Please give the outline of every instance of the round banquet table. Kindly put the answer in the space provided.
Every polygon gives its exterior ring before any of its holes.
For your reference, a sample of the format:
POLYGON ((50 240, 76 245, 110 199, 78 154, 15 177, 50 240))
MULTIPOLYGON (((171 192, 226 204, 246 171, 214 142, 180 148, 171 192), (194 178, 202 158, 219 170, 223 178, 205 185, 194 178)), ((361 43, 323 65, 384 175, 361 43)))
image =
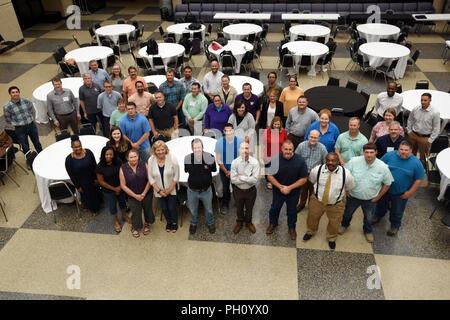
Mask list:
POLYGON ((357 30, 359 33, 360 37, 367 40, 367 42, 378 42, 381 40, 379 39, 395 40, 397 39, 401 31, 399 27, 392 25, 388 24, 376 23, 370 23, 366 24, 362 24, 357 26, 357 30))
MULTIPOLYGON (((203 150, 215 156, 215 146, 217 140, 209 137, 203 136, 186 136, 178 138, 166 142, 171 154, 177 159, 180 170, 179 177, 179 182, 185 184, 187 183, 189 174, 184 171, 184 159, 186 155, 192 153, 191 142, 194 138, 198 138, 202 140, 203 144, 203 150)), ((217 176, 219 173, 219 168, 217 165, 217 171, 212 173, 213 176, 217 176)))
POLYGON ((293 26, 289 29, 291 41, 296 41, 298 35, 306 35, 306 40, 311 41, 317 41, 317 37, 325 37, 325 43, 328 42, 331 32, 330 28, 321 25, 309 24, 302 24, 293 26))
MULTIPOLYGON (((332 115, 331 120, 338 128, 341 134, 342 133, 348 131, 348 122, 350 118, 351 117, 332 115)), ((370 125, 363 121, 361 121, 360 124, 360 132, 368 139, 369 139, 371 134, 372 128, 370 125)))
POLYGON ((305 95, 308 99, 309 107, 318 112, 324 108, 332 109, 333 108, 342 108, 344 111, 344 115, 348 117, 356 116, 360 116, 364 114, 367 104, 366 99, 358 92, 344 87, 330 86, 317 86, 309 89, 305 91, 305 95))
MULTIPOLYGON (((292 41, 294 42, 289 42, 283 45, 282 48, 287 48, 293 54, 295 63, 299 65, 303 55, 311 55, 311 61, 312 65, 309 69, 308 75, 315 76, 316 74, 315 66, 319 58, 323 57, 329 52, 329 48, 324 44, 312 41, 292 41)), ((295 71, 299 69, 297 66, 295 71)), ((295 74, 298 72, 292 72, 295 74)))
MULTIPOLYGON (((151 75, 149 76, 145 76, 144 79, 146 82, 147 83, 152 83, 156 85, 159 88, 161 84, 165 81, 166 81, 166 76, 164 75, 151 75)), ((178 80, 180 79, 174 78, 174 80, 178 80)))
POLYGON ((236 59, 235 70, 236 73, 239 73, 240 71, 241 62, 246 52, 249 51, 253 50, 253 45, 247 42, 239 40, 229 40, 226 46, 218 50, 212 50, 211 44, 208 48, 209 52, 214 55, 219 62, 220 60, 220 55, 224 50, 231 51, 233 55, 236 59))
POLYGON ((262 96, 264 89, 264 85, 260 80, 250 77, 246 76, 233 75, 229 76, 230 80, 230 85, 234 87, 239 95, 240 94, 242 93, 242 85, 247 82, 251 84, 252 86, 252 93, 258 96, 262 96))
POLYGON ((115 44, 118 44, 119 35, 121 35, 125 34, 128 40, 130 34, 136 29, 135 26, 128 24, 114 24, 112 25, 104 26, 99 28, 95 30, 97 41, 100 44, 99 36, 103 36, 108 38, 112 40, 115 44))
POLYGON ((101 60, 104 68, 106 68, 107 64, 107 57, 114 54, 113 49, 108 47, 102 46, 90 46, 76 49, 69 52, 65 55, 65 60, 71 59, 75 60, 82 76, 85 73, 89 72, 89 61, 94 60, 101 60))
POLYGON ((402 92, 403 102, 402 107, 410 112, 414 108, 421 105, 420 104, 421 95, 426 92, 430 93, 432 95, 431 106, 437 109, 440 113, 440 118, 442 119, 441 128, 442 132, 450 119, 450 93, 434 90, 418 89, 416 90, 410 90, 402 92))
POLYGON ((236 24, 232 24, 225 27, 223 29, 224 36, 228 39, 233 40, 241 40, 245 38, 249 35, 251 34, 255 34, 257 35, 262 32, 262 27, 258 25, 254 24, 244 23, 240 23, 236 24))
POLYGON ((386 42, 372 42, 363 44, 359 47, 359 51, 363 56, 365 60, 368 60, 369 64, 372 68, 376 68, 382 65, 389 66, 392 60, 397 58, 399 59, 396 67, 393 71, 397 79, 403 78, 406 69, 410 51, 407 47, 399 44, 386 42))
POLYGON ((172 33, 175 35, 175 39, 177 43, 182 37, 183 33, 185 33, 189 32, 190 33, 190 37, 192 40, 194 32, 202 31, 202 39, 206 38, 205 37, 205 32, 206 28, 205 25, 201 24, 201 29, 197 30, 192 30, 188 29, 188 26, 192 23, 179 23, 177 24, 171 25, 167 27, 167 33, 172 33))
MULTIPOLYGON (((174 43, 158 43, 158 55, 156 55, 161 57, 166 68, 169 63, 175 61, 180 56, 184 55, 185 49, 182 45, 174 43)), ((143 57, 147 59, 152 69, 154 68, 153 61, 153 55, 149 55, 146 51, 148 46, 143 46, 138 52, 139 56, 143 57)))
MULTIPOLYGON (((33 103, 36 113, 36 122, 38 123, 45 124, 49 121, 47 113, 47 94, 54 89, 53 85, 51 81, 50 81, 43 84, 34 90, 32 94, 32 99, 33 103)), ((76 100, 76 104, 78 104, 79 88, 83 85, 83 81, 81 77, 73 77, 71 78, 62 78, 62 87, 66 89, 70 89, 73 93, 76 100)))
MULTIPOLYGON (((52 212, 52 207, 50 194, 48 188, 49 183, 55 180, 62 180, 71 181, 65 167, 65 159, 72 151, 70 138, 68 138, 57 142, 45 148, 34 160, 33 167, 42 208, 47 213, 52 212)), ((106 145, 108 139, 101 136, 87 135, 83 135, 79 137, 83 147, 92 151, 98 164, 102 148, 106 145)), ((56 204, 53 202, 53 208, 56 209, 56 204)))
POLYGON ((438 197, 438 200, 444 200, 444 196, 446 187, 450 184, 450 148, 446 148, 439 153, 436 158, 436 164, 440 172, 441 176, 440 189, 440 193, 438 197))

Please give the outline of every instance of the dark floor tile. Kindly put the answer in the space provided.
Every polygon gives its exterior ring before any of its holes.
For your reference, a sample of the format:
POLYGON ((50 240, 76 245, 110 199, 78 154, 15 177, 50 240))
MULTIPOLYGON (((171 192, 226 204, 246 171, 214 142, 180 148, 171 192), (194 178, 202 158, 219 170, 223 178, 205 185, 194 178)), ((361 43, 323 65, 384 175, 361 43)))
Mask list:
POLYGON ((148 14, 154 15, 156 14, 160 14, 160 8, 158 7, 146 7, 145 9, 140 12, 139 11, 139 15, 148 14))
MULTIPOLYGON (((81 23, 80 30, 88 30, 90 26, 96 24, 96 23, 100 23, 100 24, 104 21, 96 20, 89 20, 81 19, 81 23)), ((55 29, 58 30, 69 30, 66 25, 65 23, 63 24, 57 28, 55 29)), ((108 21, 110 19, 109 17, 108 21)))
POLYGON ((279 53, 278 48, 280 43, 278 42, 269 42, 268 41, 267 46, 263 45, 261 53, 261 55, 265 57, 267 56, 271 56, 278 57, 279 55, 279 53))
POLYGON ((85 210, 81 210, 81 219, 78 215, 75 204, 65 204, 59 203, 56 212, 57 224, 54 223, 54 215, 51 213, 45 214, 40 206, 35 210, 23 225, 22 228, 48 230, 52 230, 78 232, 105 234, 116 234, 113 227, 114 218, 106 209, 102 209, 99 214, 95 216, 90 212, 85 210))
POLYGON ((94 12, 94 14, 109 14, 109 13, 113 14, 120 11, 126 7, 113 7, 108 5, 107 7, 101 9, 94 12))
POLYGON ((52 52, 58 48, 59 47, 64 47, 74 41, 70 39, 36 39, 16 50, 23 52, 52 52))
POLYGON ((375 254, 381 254, 441 259, 450 259, 450 231, 440 222, 446 211, 444 207, 436 200, 438 193, 437 189, 420 188, 415 196, 409 200, 406 208, 401 227, 396 237, 390 237, 385 234, 390 226, 388 214, 381 222, 374 226, 374 234, 375 240, 373 246, 375 254), (432 211, 437 204, 438 209, 430 221, 429 217, 432 211))
MULTIPOLYGON (((271 246, 290 247, 292 248, 296 246, 296 242, 290 239, 288 233, 286 212, 285 207, 281 210, 279 224, 275 231, 272 235, 266 235, 265 232, 269 222, 269 211, 272 199, 271 191, 265 189, 265 180, 261 179, 258 184, 258 196, 253 211, 253 222, 256 228, 256 233, 253 234, 244 226, 240 232, 236 236, 232 231, 236 222, 236 208, 232 199, 227 215, 218 213, 216 203, 214 204, 216 223, 216 234, 210 234, 206 225, 204 214, 200 211, 199 218, 199 224, 196 234, 188 236, 190 240, 198 240, 230 243, 247 244, 271 246)), ((190 216, 186 221, 188 221, 184 223, 188 224, 190 220, 190 216)))
POLYGON ((369 266, 376 265, 374 255, 368 254, 314 250, 298 249, 297 254, 298 275, 299 297, 301 299, 345 300, 352 299, 377 300, 384 299, 384 294, 382 288, 378 289, 369 289, 367 285, 368 279, 370 275, 367 271, 369 266))
MULTIPOLYGON (((150 32, 157 31, 151 36, 155 36, 158 34, 159 36, 158 27, 160 26, 161 22, 155 21, 139 21, 139 25, 144 25, 144 32, 150 32)), ((163 38, 159 38, 157 39, 161 39, 163 38)))
POLYGON ((448 92, 450 88, 450 76, 448 72, 423 72, 426 76, 436 88, 436 89, 441 91, 448 92))
POLYGON ((127 21, 132 19, 135 15, 133 14, 116 14, 118 15, 114 15, 108 18, 108 20, 115 21, 120 20, 118 19, 123 19, 127 21))
POLYGON ((0 83, 8 83, 12 81, 16 78, 29 70, 35 66, 36 66, 36 64, 14 63, 0 63, 0 83))
MULTIPOLYGON (((15 233, 18 229, 14 228, 6 228, 0 227, 0 250, 6 245, 9 240, 13 237, 15 233)), ((4 219, 3 213, 1 211, 0 214, 0 219, 4 219)), ((1 297, 0 299, 1 301, 1 297)))
POLYGON ((36 294, 28 293, 16 292, 12 292, 0 291, 0 300, 86 300, 86 298, 75 297, 65 296, 52 295, 36 294))
POLYGON ((444 39, 442 43, 413 43, 411 50, 411 55, 417 50, 421 50, 420 54, 419 59, 441 59, 442 57, 442 52, 445 46, 445 44, 444 39))
POLYGON ((33 28, 30 28, 22 31, 24 37, 29 38, 38 38, 49 32, 48 30, 33 30, 33 28))

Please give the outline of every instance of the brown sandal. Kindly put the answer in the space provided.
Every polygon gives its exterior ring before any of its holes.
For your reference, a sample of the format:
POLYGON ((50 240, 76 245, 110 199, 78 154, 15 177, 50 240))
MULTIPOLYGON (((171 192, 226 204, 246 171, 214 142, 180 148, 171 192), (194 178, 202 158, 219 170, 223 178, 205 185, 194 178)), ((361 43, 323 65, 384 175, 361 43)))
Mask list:
POLYGON ((118 218, 117 217, 114 221, 114 228, 116 232, 116 233, 120 233, 122 231, 122 227, 118 218))
POLYGON ((131 230, 131 232, 133 236, 133 237, 138 238, 140 237, 140 235, 139 231, 135 230, 131 230))
POLYGON ((149 224, 145 224, 144 227, 143 231, 143 235, 148 235, 150 232, 150 227, 149 229, 150 225, 149 224))

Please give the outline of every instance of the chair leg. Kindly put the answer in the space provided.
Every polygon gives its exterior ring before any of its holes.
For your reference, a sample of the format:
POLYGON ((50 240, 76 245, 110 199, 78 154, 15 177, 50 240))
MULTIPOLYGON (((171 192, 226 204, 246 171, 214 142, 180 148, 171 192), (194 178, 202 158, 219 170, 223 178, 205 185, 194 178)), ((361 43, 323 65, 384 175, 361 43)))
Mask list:
POLYGON ((29 173, 24 167, 15 160, 14 159, 14 163, 19 167, 28 175, 29 173))
POLYGON ((17 186, 18 187, 20 188, 20 185, 10 176, 8 172, 4 173, 8 176, 8 178, 12 180, 17 186))
POLYGON ((51 208, 51 210, 53 214, 54 218, 54 222, 55 224, 57 223, 56 216, 56 212, 53 207, 53 200, 50 200, 51 208))
POLYGON ((2 211, 5 218, 6 222, 8 222, 8 219, 2 203, 0 199, 0 208, 2 211))
POLYGON ((432 218, 437 209, 437 206, 435 206, 429 218, 429 219, 433 219, 432 218))

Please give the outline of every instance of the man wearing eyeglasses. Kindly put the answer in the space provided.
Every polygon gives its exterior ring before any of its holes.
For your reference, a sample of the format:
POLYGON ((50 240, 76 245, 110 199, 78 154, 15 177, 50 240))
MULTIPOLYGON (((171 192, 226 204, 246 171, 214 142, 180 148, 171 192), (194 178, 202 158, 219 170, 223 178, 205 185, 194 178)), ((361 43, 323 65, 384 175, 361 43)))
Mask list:
POLYGON ((117 109, 118 102, 122 97, 119 92, 113 90, 113 87, 111 81, 107 80, 104 83, 104 90, 98 97, 97 104, 99 109, 102 110, 103 117, 102 126, 102 132, 104 136, 109 138, 110 132, 110 124, 109 126, 111 114, 117 109))

